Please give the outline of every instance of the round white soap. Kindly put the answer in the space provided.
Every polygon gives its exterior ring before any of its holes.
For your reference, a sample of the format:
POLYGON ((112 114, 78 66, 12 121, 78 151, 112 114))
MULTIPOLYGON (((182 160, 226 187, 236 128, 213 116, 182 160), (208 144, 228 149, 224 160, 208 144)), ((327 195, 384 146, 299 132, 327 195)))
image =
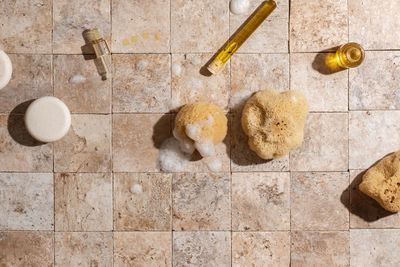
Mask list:
POLYGON ((0 89, 4 88, 8 83, 10 81, 12 74, 12 64, 10 59, 6 53, 4 51, 0 50, 0 89))
POLYGON ((245 14, 248 10, 250 6, 250 4, 249 0, 231 0, 230 5, 230 9, 233 14, 245 14))
POLYGON ((33 101, 29 106, 25 114, 25 124, 28 132, 37 140, 43 142, 53 142, 59 140, 67 134, 71 124, 71 116, 68 107, 58 98, 50 96, 46 96, 33 101))

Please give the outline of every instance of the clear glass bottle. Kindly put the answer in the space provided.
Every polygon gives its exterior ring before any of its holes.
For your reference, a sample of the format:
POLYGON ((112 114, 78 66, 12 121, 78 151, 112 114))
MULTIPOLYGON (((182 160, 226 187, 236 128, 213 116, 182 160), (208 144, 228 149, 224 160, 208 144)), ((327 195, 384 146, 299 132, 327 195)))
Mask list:
POLYGON ((336 52, 336 59, 339 66, 343 68, 353 68, 359 66, 363 61, 365 57, 365 53, 364 50, 359 44, 355 43, 348 43, 339 47, 337 51, 336 52))
POLYGON ((111 72, 111 53, 107 41, 100 36, 98 29, 89 29, 91 30, 86 30, 82 33, 87 44, 91 46, 95 55, 95 64, 97 68, 98 72, 101 76, 103 80, 107 80, 107 74, 111 72))

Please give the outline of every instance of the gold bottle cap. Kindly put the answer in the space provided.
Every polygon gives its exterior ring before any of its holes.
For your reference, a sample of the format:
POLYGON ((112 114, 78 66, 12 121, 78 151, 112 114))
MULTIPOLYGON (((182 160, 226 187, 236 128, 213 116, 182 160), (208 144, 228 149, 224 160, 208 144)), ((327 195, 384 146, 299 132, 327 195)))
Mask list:
POLYGON ((83 35, 86 42, 92 42, 101 39, 100 33, 99 33, 98 29, 94 28, 96 29, 88 29, 83 32, 83 35))

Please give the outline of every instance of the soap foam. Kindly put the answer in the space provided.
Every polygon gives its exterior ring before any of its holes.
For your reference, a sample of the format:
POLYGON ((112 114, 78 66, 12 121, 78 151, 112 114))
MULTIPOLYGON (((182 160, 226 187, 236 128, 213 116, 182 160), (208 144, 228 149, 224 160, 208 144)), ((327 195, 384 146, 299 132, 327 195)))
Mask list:
POLYGON ((215 155, 215 147, 211 140, 205 140, 207 141, 203 143, 197 142, 195 142, 195 147, 202 157, 210 157, 215 155))
POLYGON ((179 132, 174 129, 173 132, 173 136, 179 141, 180 149, 185 153, 191 154, 194 152, 195 148, 193 143, 182 136, 179 132))
POLYGON ((136 70, 141 71, 145 69, 148 65, 148 61, 144 60, 140 60, 136 62, 135 66, 136 70))
POLYGON ((234 14, 245 14, 248 10, 250 6, 250 1, 248 0, 232 0, 230 3, 230 11, 234 14))
POLYGON ((135 184, 130 188, 130 192, 133 194, 138 194, 142 192, 142 186, 139 184, 135 184))
POLYGON ((208 169, 213 172, 217 172, 221 171, 222 167, 222 163, 220 159, 214 157, 209 159, 206 162, 208 169))
POLYGON ((77 74, 75 75, 74 75, 71 77, 70 78, 68 82, 71 84, 78 84, 83 82, 87 79, 84 76, 77 74))
POLYGON ((172 66, 172 74, 175 75, 180 75, 182 71, 182 67, 180 65, 174 64, 172 66))
POLYGON ((162 171, 169 172, 181 172, 185 170, 186 165, 190 159, 190 155, 183 152, 180 148, 180 143, 176 138, 171 137, 163 142, 159 151, 157 162, 159 167, 162 171))

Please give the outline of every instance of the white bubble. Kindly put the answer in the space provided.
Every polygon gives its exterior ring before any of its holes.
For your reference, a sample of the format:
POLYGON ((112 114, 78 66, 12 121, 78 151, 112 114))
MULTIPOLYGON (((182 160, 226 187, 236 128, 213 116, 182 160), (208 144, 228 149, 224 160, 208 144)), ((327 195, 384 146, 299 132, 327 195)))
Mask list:
POLYGON ((142 192, 142 186, 139 184, 133 184, 135 185, 131 186, 130 191, 132 194, 138 194, 142 192))
POLYGON ((232 0, 230 3, 230 11, 235 14, 243 14, 247 12, 250 6, 250 4, 249 0, 232 0))
POLYGON ((75 75, 74 75, 71 77, 70 78, 68 82, 72 84, 78 84, 83 82, 87 79, 84 76, 77 74, 75 75))

